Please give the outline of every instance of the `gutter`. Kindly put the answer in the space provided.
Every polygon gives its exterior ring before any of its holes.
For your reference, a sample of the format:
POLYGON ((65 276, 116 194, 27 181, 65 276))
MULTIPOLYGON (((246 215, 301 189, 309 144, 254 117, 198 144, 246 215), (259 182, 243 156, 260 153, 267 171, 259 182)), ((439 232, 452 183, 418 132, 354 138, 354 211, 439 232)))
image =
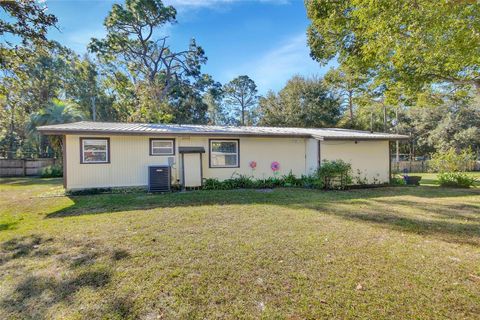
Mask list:
POLYGON ((185 136, 231 136, 254 137, 268 137, 291 138, 312 138, 312 136, 308 134, 278 134, 268 133, 264 134, 248 133, 215 132, 208 133, 188 132, 147 132, 149 131, 141 132, 122 131, 94 130, 77 130, 73 131, 65 130, 55 130, 41 129, 39 128, 38 130, 41 134, 46 135, 81 135, 85 134, 98 135, 108 135, 137 136, 178 136, 176 135, 185 136))
POLYGON ((224 137, 228 136, 241 137, 264 137, 295 138, 312 138, 321 141, 336 141, 340 140, 357 141, 388 141, 407 140, 411 138, 405 135, 391 134, 381 134, 377 136, 370 136, 366 135, 360 136, 349 135, 341 136, 323 136, 306 133, 291 134, 287 133, 260 133, 238 132, 197 132, 187 131, 175 132, 135 131, 131 131, 87 129, 78 129, 72 130, 60 129, 56 129, 47 126, 36 128, 42 135, 97 135, 148 136, 210 136, 224 137))

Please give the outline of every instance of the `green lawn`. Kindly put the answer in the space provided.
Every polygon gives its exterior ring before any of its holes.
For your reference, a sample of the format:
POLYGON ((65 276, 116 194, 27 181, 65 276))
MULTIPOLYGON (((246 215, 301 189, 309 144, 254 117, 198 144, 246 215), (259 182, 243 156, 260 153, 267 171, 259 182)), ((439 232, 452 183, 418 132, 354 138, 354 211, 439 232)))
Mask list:
POLYGON ((69 197, 61 195, 60 179, 2 179, 0 185, 0 319, 96 319, 101 318, 182 319, 186 318, 309 319, 331 318, 382 319, 477 319, 480 312, 480 188, 465 190, 445 189, 433 186, 384 188, 329 192, 295 189, 277 189, 271 192, 251 190, 213 191, 151 195, 139 193, 69 197))
MULTIPOLYGON (((437 175, 436 173, 423 173, 419 174, 415 173, 411 173, 410 175, 418 175, 422 176, 422 179, 421 184, 424 185, 434 186, 438 186, 437 175)), ((470 172, 468 174, 476 178, 476 182, 473 184, 477 187, 480 187, 480 172, 470 172)))

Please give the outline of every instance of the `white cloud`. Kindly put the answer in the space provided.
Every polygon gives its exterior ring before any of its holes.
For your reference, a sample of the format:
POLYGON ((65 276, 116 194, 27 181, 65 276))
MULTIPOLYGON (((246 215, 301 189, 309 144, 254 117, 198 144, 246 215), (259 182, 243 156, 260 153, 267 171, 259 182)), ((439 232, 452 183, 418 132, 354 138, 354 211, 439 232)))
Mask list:
POLYGON ((306 35, 303 33, 290 38, 282 43, 277 47, 266 52, 255 61, 245 64, 240 67, 228 71, 225 75, 227 79, 231 79, 239 75, 245 74, 252 78, 256 83, 261 94, 271 89, 276 91, 282 88, 288 79, 295 75, 303 75, 307 76, 314 75, 320 75, 326 72, 331 66, 321 67, 318 63, 312 60, 309 55, 309 49, 306 42, 306 35))
POLYGON ((78 53, 82 53, 86 52, 87 46, 90 42, 92 38, 97 38, 101 39, 101 38, 105 37, 106 33, 104 27, 96 29, 84 29, 76 30, 71 32, 65 31, 62 32, 66 38, 68 45, 78 53))

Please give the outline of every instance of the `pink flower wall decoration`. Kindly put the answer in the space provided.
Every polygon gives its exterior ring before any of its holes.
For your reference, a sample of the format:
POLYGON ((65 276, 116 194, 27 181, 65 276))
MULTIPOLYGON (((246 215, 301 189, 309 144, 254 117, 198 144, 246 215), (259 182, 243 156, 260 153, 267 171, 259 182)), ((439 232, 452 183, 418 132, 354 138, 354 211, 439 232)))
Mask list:
POLYGON ((257 166, 257 162, 255 161, 251 161, 250 160, 249 165, 251 169, 255 169, 257 166))
POLYGON ((280 163, 276 161, 275 161, 271 163, 271 167, 272 171, 277 172, 279 169, 280 171, 280 163))

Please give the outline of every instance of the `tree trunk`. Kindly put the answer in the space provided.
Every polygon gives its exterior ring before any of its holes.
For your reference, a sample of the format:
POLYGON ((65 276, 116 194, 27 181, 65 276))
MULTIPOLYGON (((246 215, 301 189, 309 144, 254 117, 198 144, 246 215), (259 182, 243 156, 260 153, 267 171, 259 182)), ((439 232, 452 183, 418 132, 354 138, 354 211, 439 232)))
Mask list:
POLYGON ((353 128, 354 121, 353 106, 353 90, 349 90, 348 95, 349 107, 350 119, 351 127, 353 128))
POLYGON ((96 97, 94 96, 91 97, 92 111, 92 119, 95 123, 96 119, 96 97))
POLYGON ((383 127, 385 134, 387 131, 387 110, 386 105, 383 105, 383 117, 384 117, 383 121, 384 129, 383 127))
POLYGON ((241 102, 241 125, 244 126, 245 124, 245 112, 244 97, 242 93, 241 102))
MULTIPOLYGON (((399 141, 397 138, 396 143, 396 161, 398 164, 399 160, 399 141)), ((395 130, 398 135, 398 124, 399 126, 398 117, 398 108, 396 108, 395 111, 396 121, 395 130)))
MULTIPOLYGON (((10 121, 10 133, 9 150, 7 150, 7 158, 9 159, 13 159, 14 136, 14 131, 15 127, 14 120, 14 108, 11 104, 10 106, 10 110, 11 114, 10 121)), ((9 105, 9 96, 7 92, 6 98, 7 106, 9 105)))
POLYGON ((474 82, 475 87, 477 92, 477 95, 480 96, 480 80, 478 80, 474 82))
POLYGON ((242 104, 241 111, 241 125, 244 126, 245 124, 245 108, 242 104))
POLYGON ((370 130, 371 132, 375 131, 373 129, 373 112, 371 112, 370 123, 370 130))

